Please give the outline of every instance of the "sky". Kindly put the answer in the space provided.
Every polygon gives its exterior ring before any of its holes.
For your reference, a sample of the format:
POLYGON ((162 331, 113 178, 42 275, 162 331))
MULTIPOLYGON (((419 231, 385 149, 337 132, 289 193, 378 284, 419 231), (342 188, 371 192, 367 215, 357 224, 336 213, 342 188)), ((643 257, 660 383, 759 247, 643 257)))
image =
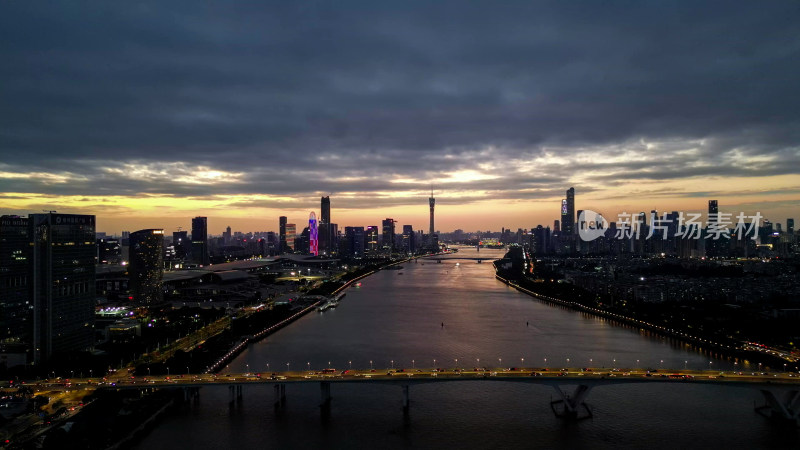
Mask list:
POLYGON ((0 214, 26 214, 46 210, 97 215, 98 231, 190 228, 191 216, 209 216, 209 232, 277 230, 281 214, 300 225, 320 209, 320 196, 331 195, 332 221, 342 226, 378 225, 385 216, 427 230, 429 190, 435 189, 437 230, 494 230, 553 224, 566 189, 575 186, 577 208, 599 211, 611 219, 620 212, 705 210, 709 199, 719 199, 720 211, 756 213, 778 222, 800 214, 800 2, 530 1, 336 1, 325 2, 247 1, 206 2, 6 1, 0 7, 0 214))

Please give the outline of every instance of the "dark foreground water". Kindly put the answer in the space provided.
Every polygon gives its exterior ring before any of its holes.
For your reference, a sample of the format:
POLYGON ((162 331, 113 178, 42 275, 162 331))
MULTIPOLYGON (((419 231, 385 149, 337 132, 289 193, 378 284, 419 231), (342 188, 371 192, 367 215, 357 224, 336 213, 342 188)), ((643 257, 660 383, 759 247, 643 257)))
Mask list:
MULTIPOLYGON (((137 446, 142 449, 361 448, 608 448, 799 448, 796 430, 781 430, 753 411, 754 402, 763 403, 756 389, 725 386, 638 384, 597 387, 588 396, 595 418, 573 424, 555 418, 549 405, 553 392, 549 386, 473 381, 412 386, 410 419, 404 420, 401 409, 401 389, 395 385, 332 385, 333 401, 329 420, 322 421, 319 409, 319 385, 287 385, 288 406, 283 411, 274 411, 272 386, 246 386, 242 400, 230 407, 227 387, 203 387, 198 403, 168 416, 137 446)), ((351 287, 337 309, 313 313, 246 350, 228 367, 231 372, 279 370, 309 368, 362 368, 413 367, 436 367, 475 366, 517 366, 579 366, 734 369, 732 362, 679 343, 584 314, 539 303, 497 281, 490 263, 453 259, 440 264, 424 260, 404 264, 402 271, 386 270, 364 279, 361 287, 351 287)), ((457 257, 502 256, 501 251, 463 249, 457 257)))

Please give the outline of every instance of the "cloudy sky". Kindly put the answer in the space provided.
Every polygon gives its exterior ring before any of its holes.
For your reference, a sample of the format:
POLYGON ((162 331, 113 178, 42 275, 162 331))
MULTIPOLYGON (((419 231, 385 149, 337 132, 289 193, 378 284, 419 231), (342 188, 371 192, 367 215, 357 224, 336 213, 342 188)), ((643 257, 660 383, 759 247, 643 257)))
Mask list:
POLYGON ((565 189, 576 187, 578 208, 596 209, 611 217, 621 211, 703 209, 710 198, 719 199, 722 211, 760 211, 775 222, 800 216, 800 1, 626 2, 443 1, 339 2, 118 2, 96 1, 47 2, 3 1, 0 10, 0 213, 22 214, 44 210, 97 214, 100 231, 116 232, 149 227, 189 227, 191 216, 208 215, 212 234, 229 225, 241 230, 276 230, 279 214, 300 223, 319 208, 320 195, 332 195, 333 221, 343 225, 371 225, 386 217, 427 229, 427 198, 433 183, 437 199, 437 227, 443 231, 529 227, 557 219, 565 189))

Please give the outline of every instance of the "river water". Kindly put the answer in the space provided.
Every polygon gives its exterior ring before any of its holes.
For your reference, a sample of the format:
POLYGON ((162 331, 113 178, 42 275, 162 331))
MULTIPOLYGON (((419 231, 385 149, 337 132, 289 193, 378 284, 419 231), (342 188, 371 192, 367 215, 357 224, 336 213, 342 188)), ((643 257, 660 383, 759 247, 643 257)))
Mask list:
MULTIPOLYGON (((329 419, 320 420, 318 384, 287 385, 287 405, 283 411, 274 410, 272 386, 245 386, 242 400, 230 406, 227 387, 203 387, 198 403, 170 414, 137 445, 141 449, 208 448, 509 448, 513 446, 552 448, 798 448, 797 432, 781 430, 753 411, 754 402, 764 403, 754 388, 646 383, 596 387, 587 399, 595 415, 590 419, 574 423, 555 418, 549 404, 554 392, 549 386, 475 381, 411 386, 410 418, 403 419, 400 387, 358 384, 332 385, 333 400, 329 419)), ((247 349, 223 372, 264 372, 291 369, 353 368, 448 367, 501 366, 698 368, 734 369, 733 362, 687 345, 575 311, 543 304, 496 281, 490 261, 449 259, 439 264, 429 260, 405 263, 402 270, 384 270, 362 280, 362 286, 349 288, 338 308, 321 313, 314 312, 247 349)), ((455 258, 502 257, 503 251, 464 249, 455 258)))

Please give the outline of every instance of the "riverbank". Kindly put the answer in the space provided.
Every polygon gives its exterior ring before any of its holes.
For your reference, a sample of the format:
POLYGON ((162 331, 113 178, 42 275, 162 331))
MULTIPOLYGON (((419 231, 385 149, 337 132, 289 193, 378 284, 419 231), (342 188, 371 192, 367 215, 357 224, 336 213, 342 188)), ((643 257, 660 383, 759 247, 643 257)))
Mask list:
POLYGON ((759 369, 763 364, 763 370, 781 370, 786 360, 737 347, 735 343, 723 343, 689 333, 682 330, 653 324, 649 322, 587 306, 577 302, 568 301, 537 293, 522 286, 512 279, 501 276, 495 261, 495 278, 507 285, 540 301, 614 321, 623 324, 649 331, 655 334, 689 344, 699 348, 708 349, 735 360, 759 364, 759 369))

